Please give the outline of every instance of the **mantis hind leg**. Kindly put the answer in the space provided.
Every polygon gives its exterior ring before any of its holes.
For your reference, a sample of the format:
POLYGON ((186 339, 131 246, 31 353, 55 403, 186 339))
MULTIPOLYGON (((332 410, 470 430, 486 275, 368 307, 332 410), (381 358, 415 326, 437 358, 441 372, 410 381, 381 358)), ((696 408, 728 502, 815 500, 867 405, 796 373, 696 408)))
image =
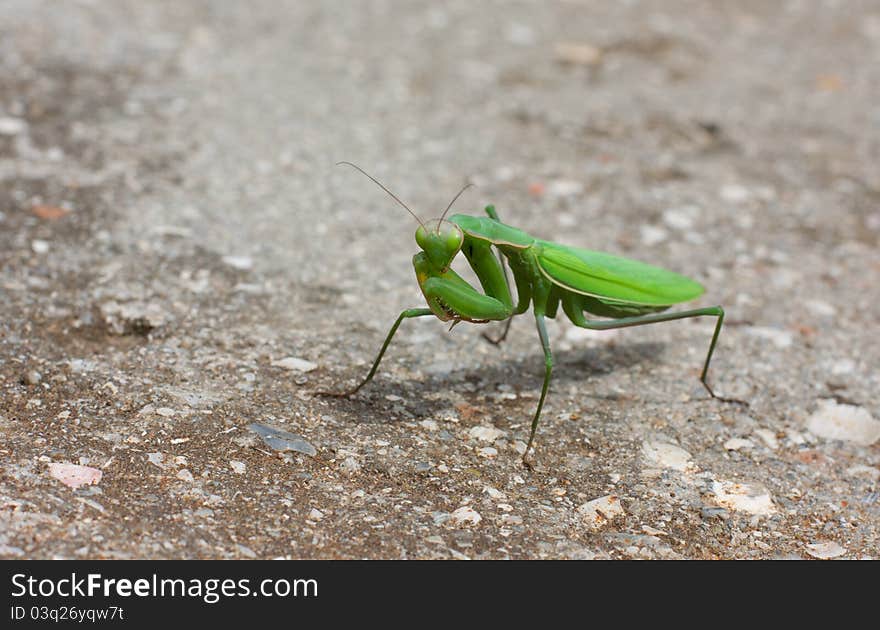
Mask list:
POLYGON ((748 406, 746 401, 717 395, 707 381, 708 370, 714 350, 716 346, 723 323, 725 313, 721 306, 707 307, 672 313, 660 313, 616 319, 607 321, 587 320, 573 298, 569 297, 563 300, 563 307, 570 320, 577 326, 594 330, 606 330, 631 327, 676 320, 706 316, 712 316, 717 318, 716 324, 700 377, 700 381, 711 397, 723 402, 732 403, 748 406))
POLYGON ((357 386, 350 390, 342 392, 334 392, 320 391, 315 393, 320 396, 347 397, 353 395, 373 378, 384 355, 392 339, 400 325, 404 319, 433 315, 432 310, 425 308, 406 309, 400 314, 388 333, 380 350, 368 374, 357 386))

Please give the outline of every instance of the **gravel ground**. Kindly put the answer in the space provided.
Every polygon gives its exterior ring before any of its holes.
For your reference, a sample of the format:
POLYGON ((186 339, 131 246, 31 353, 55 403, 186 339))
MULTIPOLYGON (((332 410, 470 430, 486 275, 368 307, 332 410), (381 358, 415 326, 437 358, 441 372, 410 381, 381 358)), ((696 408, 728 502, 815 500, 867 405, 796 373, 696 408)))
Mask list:
POLYGON ((0 15, 0 556, 11 558, 880 558, 879 344, 880 262, 880 6, 875 2, 333 2, 131 2, 2 0, 0 15), (586 334, 565 321, 550 322, 557 367, 530 471, 519 460, 541 383, 543 359, 530 315, 515 320, 508 343, 497 349, 479 339, 483 328, 421 319, 404 324, 374 383, 349 401, 314 397, 315 390, 349 386, 363 375, 397 313, 423 304, 412 271, 414 221, 363 176, 332 164, 350 159, 378 176, 420 214, 435 217, 466 180, 478 184, 458 201, 457 211, 474 213, 493 202, 504 220, 543 238, 639 258, 697 278, 709 288, 699 305, 723 304, 729 313, 710 376, 718 391, 750 401, 749 409, 708 399, 697 379, 713 324, 694 320, 602 334, 586 334))

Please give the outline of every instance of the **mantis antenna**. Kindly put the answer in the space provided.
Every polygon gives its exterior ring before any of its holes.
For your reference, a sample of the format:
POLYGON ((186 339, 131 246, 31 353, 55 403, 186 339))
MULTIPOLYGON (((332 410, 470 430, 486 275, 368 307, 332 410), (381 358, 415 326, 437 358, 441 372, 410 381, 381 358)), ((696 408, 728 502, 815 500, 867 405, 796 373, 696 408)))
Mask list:
POLYGON ((392 192, 374 177, 369 174, 360 167, 348 161, 341 161, 336 163, 336 165, 347 165, 354 168, 370 179, 381 188, 413 216, 422 227, 427 231, 426 227, 422 220, 392 192))
POLYGON ((447 207, 444 211, 438 223, 437 230, 439 234, 439 227, 448 212, 457 199, 460 197, 463 192, 475 184, 468 183, 454 196, 447 207))

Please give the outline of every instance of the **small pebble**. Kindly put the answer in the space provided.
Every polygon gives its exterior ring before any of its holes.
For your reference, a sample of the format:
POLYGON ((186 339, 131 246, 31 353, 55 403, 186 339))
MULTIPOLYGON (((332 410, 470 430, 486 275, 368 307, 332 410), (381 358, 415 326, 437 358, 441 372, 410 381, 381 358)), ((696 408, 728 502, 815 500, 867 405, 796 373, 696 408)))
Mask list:
POLYGON ((747 439, 739 438, 731 438, 725 442, 723 446, 727 450, 731 451, 735 451, 739 450, 743 448, 750 448, 754 446, 753 442, 747 439))
POLYGON ((315 447, 308 442, 301 436, 261 424, 255 423, 248 426, 249 430, 259 435, 267 445, 274 450, 283 452, 288 451, 293 451, 302 453, 310 456, 314 456, 318 453, 315 447))
POLYGON ((309 520, 317 521, 321 520, 325 516, 323 512, 315 508, 313 508, 308 515, 309 520))
POLYGON ((683 472, 693 467, 690 453, 679 447, 671 444, 657 441, 649 441, 644 443, 642 450, 642 454, 648 462, 663 468, 667 468, 683 472))
POLYGON ((25 382, 29 385, 34 386, 40 383, 42 379, 42 375, 38 371, 34 370, 28 370, 25 375, 25 382))
POLYGON ((39 239, 34 239, 31 244, 32 251, 37 254, 45 254, 49 252, 50 248, 50 243, 47 241, 39 239))
POLYGON ((577 508, 577 511, 581 516, 585 524, 592 529, 597 529, 602 527, 607 524, 615 518, 625 516, 625 512, 620 502, 619 498, 615 495, 608 495, 586 502, 577 508))
POLYGON ((756 429, 753 433, 763 440, 767 447, 772 450, 776 450, 779 446, 778 440, 773 432, 767 429, 756 429))
POLYGON ((847 550, 834 541, 827 541, 825 542, 819 542, 806 545, 806 552, 811 556, 818 559, 829 559, 838 557, 846 553, 847 550))
POLYGON ((701 509, 701 517, 705 520, 709 520, 717 518, 725 521, 730 518, 730 513, 726 508, 715 506, 703 506, 701 509))
POLYGON ((720 197, 725 201, 733 203, 741 203, 747 201, 751 196, 750 190, 743 186, 736 184, 729 184, 722 186, 719 192, 720 197))
POLYGON ((190 471, 186 469, 181 469, 176 473, 176 478, 186 482, 190 483, 194 482, 194 477, 190 471))
POLYGON ((714 495, 716 503, 720 506, 757 515, 769 515, 775 513, 776 509, 770 494, 763 486, 735 482, 723 480, 712 480, 708 489, 714 495))
POLYGON ((587 43, 559 42, 554 46, 556 57, 559 63, 583 66, 596 66, 600 64, 602 60, 603 53, 602 49, 587 43))
POLYGON ((453 511, 449 516, 449 520, 454 524, 458 526, 471 525, 475 525, 482 521, 481 515, 472 508, 468 506, 463 506, 453 511))
POLYGON ((60 481, 65 485, 71 488, 76 489, 84 485, 92 485, 97 484, 101 481, 103 474, 100 469, 80 465, 65 463, 49 463, 49 475, 60 481))
POLYGON ((669 233, 664 229, 657 226, 647 224, 640 227, 640 235, 642 243, 647 246, 654 246, 668 239, 669 233))
POLYGON ((27 121, 21 118, 9 117, 0 117, 0 135, 7 136, 17 135, 27 130, 28 126, 27 121))
POLYGON ((679 230, 687 230, 692 228, 699 210, 693 206, 685 206, 680 208, 669 209, 663 213, 662 218, 664 223, 671 228, 679 230))
POLYGON ((490 486, 485 486, 484 491, 492 498, 498 500, 502 500, 506 498, 505 494, 495 488, 490 486))
POLYGON ((165 469, 164 458, 164 454, 160 452, 153 452, 151 453, 147 453, 147 458, 150 463, 164 470, 165 469))
POLYGON ((273 362, 270 364, 274 367, 278 367, 292 371, 307 372, 315 370, 318 366, 317 364, 306 360, 294 357, 288 357, 273 362))
POLYGON ((233 471, 237 474, 244 474, 246 470, 246 464, 243 462, 235 460, 230 460, 229 464, 233 471))
POLYGON ((257 558, 257 554, 253 550, 246 546, 241 544, 236 544, 236 547, 240 555, 249 558, 253 559, 257 558))
POLYGON ((790 331, 778 328, 751 326, 746 329, 749 334, 760 339, 769 341, 775 345, 778 349, 783 349, 791 346, 793 342, 793 335, 790 331))
POLYGON ((833 317, 837 312, 835 307, 824 301, 815 299, 805 301, 805 306, 814 314, 821 317, 833 317))
POLYGON ((840 404, 833 400, 820 400, 818 409, 807 419, 806 426, 809 431, 815 435, 830 440, 837 440, 848 441, 863 446, 869 446, 880 440, 880 421, 875 420, 867 410, 861 407, 845 404, 840 404))
POLYGON ((847 475, 855 477, 865 477, 875 482, 880 480, 880 469, 862 464, 858 464, 850 467, 845 470, 847 475))
POLYGON ((504 432, 492 426, 481 425, 473 427, 468 431, 468 434, 471 438, 490 443, 495 441, 504 434, 504 432))
POLYGON ((358 471, 362 468, 356 457, 350 456, 344 459, 341 463, 340 466, 341 469, 349 473, 353 473, 358 471))
POLYGON ((584 190, 584 185, 578 181, 561 179, 550 182, 546 189, 548 195, 559 198, 570 197, 582 194, 584 190))
POLYGON ((244 256, 237 256, 229 255, 223 257, 222 260, 225 264, 238 270, 245 271, 252 269, 253 265, 253 261, 250 257, 244 256))
POLYGON ((857 367, 853 359, 845 358, 834 361, 830 366, 831 374, 835 376, 841 376, 853 373, 857 367))
POLYGON ((517 23, 509 24, 506 30, 506 38, 509 43, 521 46, 526 46, 534 44, 536 40, 536 36, 534 30, 528 25, 517 23))

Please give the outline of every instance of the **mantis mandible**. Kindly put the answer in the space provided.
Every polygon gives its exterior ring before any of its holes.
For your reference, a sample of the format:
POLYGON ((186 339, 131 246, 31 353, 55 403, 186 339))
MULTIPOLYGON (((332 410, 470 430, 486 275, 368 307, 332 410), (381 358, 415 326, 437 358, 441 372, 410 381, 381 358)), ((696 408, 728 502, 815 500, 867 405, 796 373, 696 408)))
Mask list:
POLYGON ((401 312, 389 331, 366 377, 353 389, 343 392, 316 392, 320 395, 346 397, 355 394, 373 378, 388 347, 403 320, 431 315, 454 326, 463 321, 479 324, 505 320, 505 328, 498 338, 484 337, 496 346, 506 337, 512 318, 526 312, 531 304, 544 357, 544 380, 522 460, 528 466, 527 456, 532 447, 551 379, 554 363, 545 323, 546 318, 555 318, 560 306, 573 325, 592 330, 609 330, 705 316, 716 317, 716 324, 700 377, 701 382, 711 397, 720 401, 748 405, 743 401, 716 395, 707 381, 707 374, 724 318, 724 309, 717 305, 664 314, 671 306, 698 298, 705 290, 700 284, 684 276, 634 260, 600 252, 566 246, 536 238, 519 229, 502 223, 493 205, 485 207, 486 217, 457 214, 446 219, 446 215, 466 186, 451 201, 439 219, 424 222, 386 187, 354 163, 339 162, 357 169, 376 183, 420 223, 414 238, 420 250, 412 259, 416 276, 428 308, 410 308, 401 312), (449 267, 459 252, 463 252, 483 288, 481 293, 449 267), (512 297, 504 262, 512 271, 516 290, 516 303, 512 297), (604 319, 588 319, 586 314, 599 317, 604 319))

